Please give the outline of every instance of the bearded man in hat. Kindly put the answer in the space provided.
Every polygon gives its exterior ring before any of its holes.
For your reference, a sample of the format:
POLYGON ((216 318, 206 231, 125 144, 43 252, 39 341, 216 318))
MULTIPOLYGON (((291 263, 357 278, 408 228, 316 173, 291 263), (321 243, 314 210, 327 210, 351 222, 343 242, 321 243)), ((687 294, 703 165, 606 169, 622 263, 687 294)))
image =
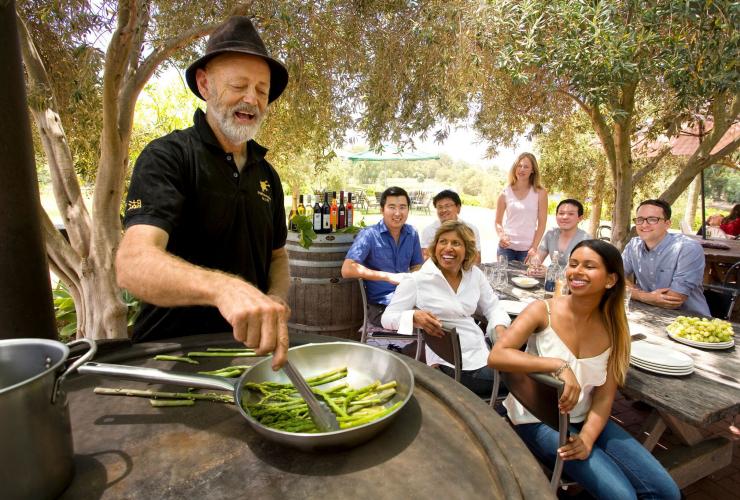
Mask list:
POLYGON ((124 223, 126 231, 116 257, 117 283, 144 301, 132 333, 134 342, 233 330, 234 338, 263 354, 274 351, 273 368, 281 367, 286 358, 288 345, 287 321, 290 311, 285 301, 289 285, 288 261, 285 246, 287 232, 283 202, 284 196, 278 174, 264 158, 267 150, 253 140, 271 102, 278 98, 288 83, 287 69, 269 54, 249 18, 238 16, 229 19, 210 36, 205 55, 191 64, 186 73, 187 83, 196 96, 206 101, 208 111, 196 110, 192 127, 154 140, 143 150, 134 167, 126 203, 124 223))

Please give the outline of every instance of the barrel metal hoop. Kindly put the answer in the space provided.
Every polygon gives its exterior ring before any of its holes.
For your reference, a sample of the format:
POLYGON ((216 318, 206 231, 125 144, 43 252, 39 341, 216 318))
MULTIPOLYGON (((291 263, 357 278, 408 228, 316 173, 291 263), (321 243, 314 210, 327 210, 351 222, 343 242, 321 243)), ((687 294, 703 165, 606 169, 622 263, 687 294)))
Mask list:
POLYGON ((320 278, 298 277, 291 277, 290 279, 291 283, 300 284, 333 284, 351 282, 356 282, 356 278, 336 278, 338 277, 330 278, 320 278))
POLYGON ((310 268, 321 267, 328 267, 341 268, 343 264, 343 261, 320 261, 298 260, 294 260, 290 259, 288 263, 292 266, 306 267, 310 268))
POLYGON ((288 322, 287 327, 302 331, 311 332, 327 332, 344 330, 349 329, 359 329, 362 324, 362 320, 358 323, 350 324, 332 325, 328 325, 314 326, 288 322))
POLYGON ((318 244, 313 245, 307 249, 295 244, 289 243, 285 245, 288 252, 301 253, 320 253, 324 254, 329 253, 340 253, 345 254, 350 249, 351 245, 350 243, 340 246, 336 245, 326 246, 321 246, 318 244))

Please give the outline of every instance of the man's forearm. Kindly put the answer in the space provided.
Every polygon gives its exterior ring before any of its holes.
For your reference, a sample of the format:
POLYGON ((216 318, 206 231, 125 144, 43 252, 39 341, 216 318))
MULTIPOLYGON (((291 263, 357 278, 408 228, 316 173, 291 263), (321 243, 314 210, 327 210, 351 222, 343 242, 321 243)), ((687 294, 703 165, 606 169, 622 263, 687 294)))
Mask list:
POLYGON ((343 278, 357 278, 372 281, 388 281, 388 277, 389 273, 370 269, 350 259, 345 259, 341 270, 343 278))
POLYGON ((227 287, 237 281, 242 281, 239 277, 195 265, 169 253, 163 249, 150 246, 139 248, 121 250, 117 258, 118 284, 144 301, 163 307, 170 307, 196 305, 215 305, 215 291, 227 287))
POLYGON ((274 295, 279 297, 287 302, 290 283, 289 261, 286 249, 284 247, 279 249, 273 250, 271 259, 270 270, 268 276, 268 295, 274 295))

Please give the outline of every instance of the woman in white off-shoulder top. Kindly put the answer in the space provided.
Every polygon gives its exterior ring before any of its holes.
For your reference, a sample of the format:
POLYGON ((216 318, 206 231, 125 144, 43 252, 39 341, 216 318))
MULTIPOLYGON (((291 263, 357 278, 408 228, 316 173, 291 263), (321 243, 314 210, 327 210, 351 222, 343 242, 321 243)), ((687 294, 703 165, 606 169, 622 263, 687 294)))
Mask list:
POLYGON ((560 403, 560 411, 570 413, 571 437, 566 445, 558 449, 558 433, 535 418, 510 394, 504 404, 516 431, 536 456, 547 464, 553 465, 557 454, 565 461, 564 472, 597 498, 680 498, 680 491, 670 476, 656 459, 638 442, 609 418, 617 388, 624 382, 629 363, 630 338, 623 302, 625 286, 624 271, 620 253, 615 247, 601 240, 584 240, 575 247, 568 262, 565 275, 572 294, 530 304, 497 341, 489 356, 489 366, 507 372, 538 372, 551 373, 566 383, 560 403), (526 353, 517 349, 527 341, 526 353))

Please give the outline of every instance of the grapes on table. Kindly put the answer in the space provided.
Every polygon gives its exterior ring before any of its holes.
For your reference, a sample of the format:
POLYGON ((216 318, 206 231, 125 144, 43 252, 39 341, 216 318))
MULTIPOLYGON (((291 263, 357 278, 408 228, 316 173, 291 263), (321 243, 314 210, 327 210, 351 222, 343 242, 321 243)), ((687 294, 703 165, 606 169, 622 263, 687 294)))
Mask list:
POLYGON ((666 329, 671 333, 679 337, 698 342, 717 343, 730 341, 733 335, 732 325, 725 320, 692 317, 678 316, 666 329))

